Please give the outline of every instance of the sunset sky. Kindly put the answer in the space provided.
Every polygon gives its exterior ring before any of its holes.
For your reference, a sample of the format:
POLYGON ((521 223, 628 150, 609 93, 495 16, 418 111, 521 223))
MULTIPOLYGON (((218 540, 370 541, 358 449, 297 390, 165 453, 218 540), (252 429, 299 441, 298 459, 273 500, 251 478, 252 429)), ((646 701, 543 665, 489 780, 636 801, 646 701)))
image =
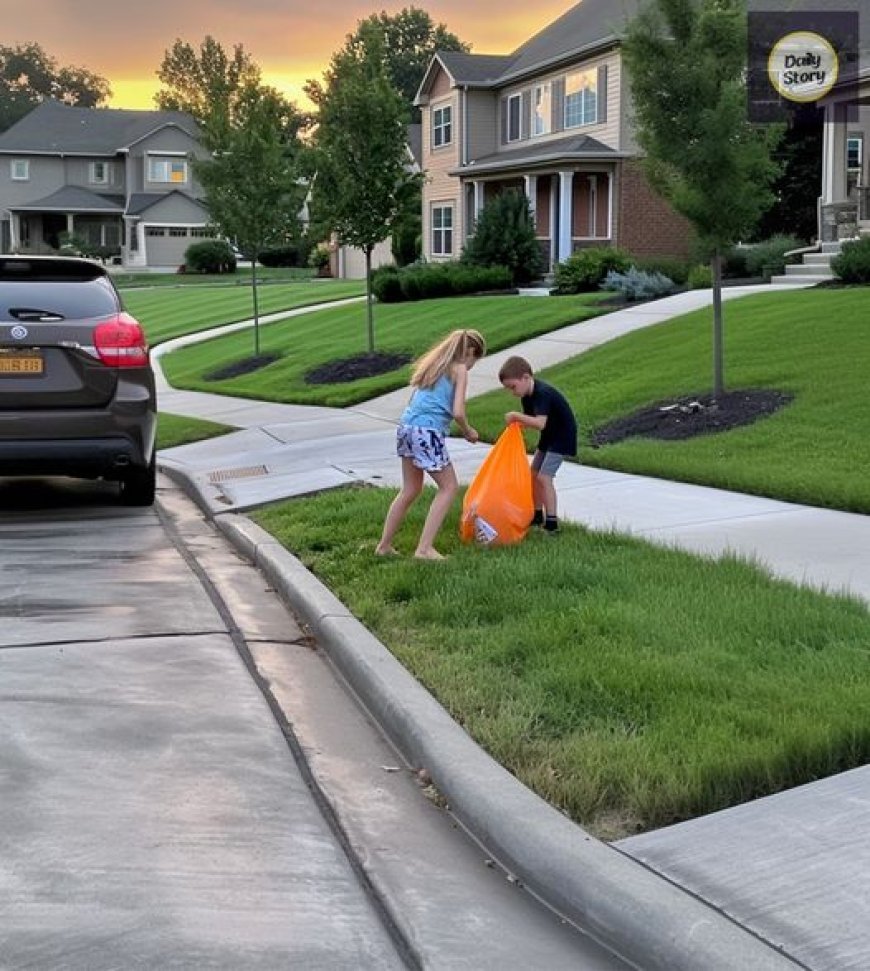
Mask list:
POLYGON ((2 43, 6 46, 35 41, 62 66, 82 67, 106 78, 113 89, 112 108, 151 108, 158 85, 156 74, 166 50, 179 38, 197 48, 205 35, 213 35, 229 52, 239 42, 262 71, 263 79, 303 106, 302 84, 309 78, 320 79, 332 55, 363 18, 382 11, 392 14, 412 5, 427 10, 434 23, 442 23, 479 54, 507 54, 574 5, 572 0, 542 0, 530 5, 527 0, 440 0, 436 2, 318 2, 295 0, 112 0, 33 0, 29 3, 2 0, 2 43))

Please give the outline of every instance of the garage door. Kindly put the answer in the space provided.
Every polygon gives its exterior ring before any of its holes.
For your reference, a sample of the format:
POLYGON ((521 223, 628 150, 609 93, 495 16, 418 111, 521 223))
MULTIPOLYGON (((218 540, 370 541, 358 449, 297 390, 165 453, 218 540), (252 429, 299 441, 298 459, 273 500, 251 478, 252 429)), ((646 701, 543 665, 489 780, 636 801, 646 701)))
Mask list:
POLYGON ((176 268, 184 263, 184 255, 189 245, 194 242, 187 227, 161 227, 145 226, 146 262, 148 266, 162 266, 176 268))

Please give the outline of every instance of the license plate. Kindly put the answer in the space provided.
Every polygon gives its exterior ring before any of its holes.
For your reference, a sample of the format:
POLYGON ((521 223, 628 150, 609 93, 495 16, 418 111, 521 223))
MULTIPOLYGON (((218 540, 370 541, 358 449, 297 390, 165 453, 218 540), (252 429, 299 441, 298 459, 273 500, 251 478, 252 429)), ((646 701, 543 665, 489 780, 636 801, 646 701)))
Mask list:
POLYGON ((0 375, 16 375, 27 376, 44 374, 44 361, 41 354, 32 352, 28 353, 16 353, 0 352, 0 375))

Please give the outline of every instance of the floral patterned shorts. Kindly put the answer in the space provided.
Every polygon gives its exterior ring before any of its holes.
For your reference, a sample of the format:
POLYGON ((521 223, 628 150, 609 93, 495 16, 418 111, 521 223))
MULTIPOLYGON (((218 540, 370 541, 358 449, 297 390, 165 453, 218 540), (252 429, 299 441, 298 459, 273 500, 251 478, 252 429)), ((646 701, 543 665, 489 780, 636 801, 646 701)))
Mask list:
POLYGON ((397 428, 396 441, 397 454, 401 458, 409 458, 417 468, 427 472, 438 472, 447 467, 451 461, 446 446, 445 435, 436 429, 401 425, 397 428))

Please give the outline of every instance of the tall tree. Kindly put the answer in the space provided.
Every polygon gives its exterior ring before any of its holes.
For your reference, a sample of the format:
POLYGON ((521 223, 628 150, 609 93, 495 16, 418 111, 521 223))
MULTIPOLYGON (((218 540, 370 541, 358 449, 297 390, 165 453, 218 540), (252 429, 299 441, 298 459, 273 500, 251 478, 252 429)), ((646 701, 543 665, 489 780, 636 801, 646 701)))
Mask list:
POLYGON ((80 67, 62 66, 37 43, 28 43, 14 47, 0 46, 0 131, 6 130, 46 98, 55 99, 70 105, 90 108, 104 104, 112 94, 109 84, 104 78, 80 67))
POLYGON ((228 54, 217 40, 207 34, 197 50, 190 44, 179 39, 166 51, 157 75, 164 88, 155 95, 155 102, 159 109, 185 111, 192 115, 200 125, 207 145, 213 150, 219 149, 223 138, 234 121, 237 111, 237 105, 243 91, 260 84, 261 71, 240 44, 235 45, 232 54, 228 54))
POLYGON ((363 249, 366 260, 368 350, 373 353, 375 345, 371 285, 371 255, 375 245, 388 238, 400 213, 408 184, 418 179, 408 168, 405 103, 389 77, 382 33, 372 24, 361 27, 361 43, 345 48, 333 56, 323 84, 308 82, 306 92, 318 110, 312 148, 314 175, 312 199, 313 221, 343 243, 363 249))
POLYGON ((213 224, 221 234, 233 239, 241 251, 251 262, 255 357, 260 354, 257 257, 262 250, 273 245, 281 245, 301 235, 300 213, 306 189, 299 172, 300 147, 298 137, 299 111, 276 90, 262 86, 249 78, 235 95, 232 121, 221 134, 222 148, 209 160, 193 162, 194 171, 206 192, 206 204, 213 224))
POLYGON ((364 45, 371 29, 379 31, 383 39, 389 76, 407 103, 411 120, 417 123, 420 119, 420 111, 412 105, 433 54, 438 50, 469 52, 470 46, 463 42, 442 23, 435 24, 426 10, 409 6, 393 16, 383 12, 371 15, 359 23, 356 32, 347 38, 346 50, 351 51, 364 45))
POLYGON ((638 140, 646 155, 646 168, 653 186, 693 224, 711 259, 713 282, 713 392, 716 397, 725 391, 721 288, 723 252, 737 240, 747 237, 774 200, 771 186, 779 171, 771 155, 783 132, 780 126, 751 124, 747 118, 746 63, 746 14, 744 0, 652 0, 630 24, 623 49, 635 108, 638 140))

